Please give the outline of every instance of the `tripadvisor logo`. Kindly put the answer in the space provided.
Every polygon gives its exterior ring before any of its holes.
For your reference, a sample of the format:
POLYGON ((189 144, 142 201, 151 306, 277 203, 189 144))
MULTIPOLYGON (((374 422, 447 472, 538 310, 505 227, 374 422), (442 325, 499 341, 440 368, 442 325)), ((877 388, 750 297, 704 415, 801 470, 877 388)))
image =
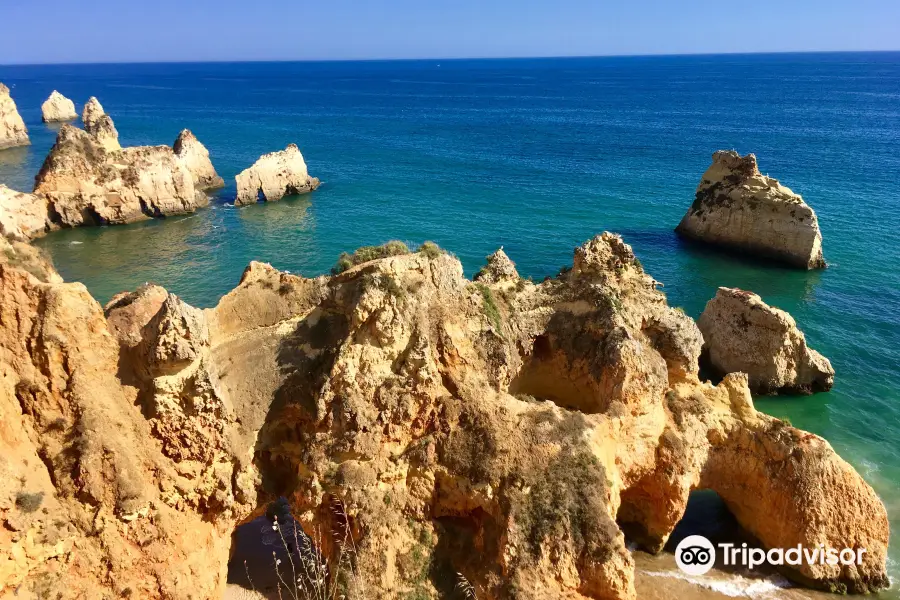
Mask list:
POLYGON ((705 536, 693 535, 685 538, 677 545, 675 556, 677 565, 685 574, 697 576, 706 574, 715 564, 717 555, 721 557, 721 565, 726 566, 741 566, 751 569, 764 564, 775 566, 799 566, 804 564, 811 565, 861 565, 867 549, 844 548, 839 550, 820 544, 813 548, 806 548, 799 544, 795 547, 787 548, 774 548, 767 551, 761 548, 753 548, 744 543, 739 546, 732 543, 718 543, 718 550, 705 536))

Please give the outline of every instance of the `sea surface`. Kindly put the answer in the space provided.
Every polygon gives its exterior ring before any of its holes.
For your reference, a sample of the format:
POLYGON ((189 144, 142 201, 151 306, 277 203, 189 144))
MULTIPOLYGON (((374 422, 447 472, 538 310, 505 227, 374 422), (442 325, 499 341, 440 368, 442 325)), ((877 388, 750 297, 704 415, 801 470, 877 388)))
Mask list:
MULTIPOLYGON (((430 239, 458 255, 470 276, 501 245, 525 275, 540 279, 571 263, 573 247, 606 229, 623 234, 654 278, 664 282, 670 303, 697 317, 720 285, 757 291, 766 301, 792 313, 812 346, 830 358, 837 372, 834 391, 807 397, 758 398, 759 409, 823 436, 873 484, 887 506, 895 533, 900 531, 900 52, 559 59, 386 61, 382 62, 0 66, 0 80, 9 86, 31 133, 32 147, 0 152, 0 183, 28 191, 59 129, 40 122, 40 105, 54 88, 75 100, 79 109, 94 94, 114 119, 123 145, 172 143, 182 128, 190 128, 207 147, 220 174, 230 183, 208 208, 189 216, 117 227, 89 228, 53 233, 38 243, 49 251, 64 279, 82 281, 101 302, 147 281, 157 282, 196 306, 209 307, 236 284, 250 259, 309 276, 327 272, 340 252, 393 239, 417 243, 430 239), (791 270, 684 244, 673 233, 716 149, 733 149, 757 154, 761 169, 802 195, 818 212, 829 269, 812 272, 791 270), (323 187, 309 196, 235 209, 233 176, 263 154, 296 142, 323 187)), ((891 548, 891 576, 900 579, 900 542, 891 548)), ((745 595, 779 597, 778 585, 751 589, 745 595)), ((668 564, 664 572, 680 585, 687 585, 668 564)), ((654 590, 649 575, 642 580, 647 598, 654 590)))

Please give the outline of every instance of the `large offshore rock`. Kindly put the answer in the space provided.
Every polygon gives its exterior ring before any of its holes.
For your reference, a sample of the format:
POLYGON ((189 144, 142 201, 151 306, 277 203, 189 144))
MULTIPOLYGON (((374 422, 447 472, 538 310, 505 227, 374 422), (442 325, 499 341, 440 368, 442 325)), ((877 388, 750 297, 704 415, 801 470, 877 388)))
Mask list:
POLYGON ((808 393, 831 390, 835 372, 827 358, 807 346, 804 334, 800 331, 791 315, 784 311, 768 305, 757 295, 743 290, 723 287, 718 289, 716 296, 708 302, 698 322, 705 344, 705 349, 711 365, 721 373, 742 372, 748 374, 750 389, 761 394, 782 392, 795 393, 808 393))
POLYGON ((15 102, 11 97, 9 88, 0 82, 0 150, 7 148, 26 145, 30 144, 27 129, 22 118, 18 112, 15 102))
POLYGON ((67 98, 57 91, 55 89, 42 105, 42 118, 45 123, 71 121, 77 119, 78 115, 73 101, 67 98))
POLYGON ((102 124, 109 119, 107 115, 91 116, 86 106, 86 122, 95 122, 94 134, 64 124, 36 179, 35 193, 47 196, 52 223, 65 227, 100 224, 121 224, 148 218, 189 213, 208 204, 208 197, 195 188, 192 174, 169 146, 143 146, 114 149, 109 136, 103 143, 96 134, 103 138, 109 133, 102 124))
POLYGON ((190 130, 185 129, 180 133, 173 146, 174 153, 185 165, 193 176, 195 187, 200 190, 206 190, 224 187, 224 181, 216 172, 209 157, 209 152, 190 130))
POLYGON ((51 228, 46 198, 37 195, 18 192, 0 184, 0 235, 22 241, 26 241, 44 234, 51 228))
POLYGON ((285 150, 266 154, 256 161, 253 165, 236 176, 237 194, 235 205, 243 205, 255 203, 261 198, 267 201, 276 201, 287 195, 300 194, 315 190, 319 184, 319 179, 309 176, 306 163, 296 144, 289 144, 285 150))
POLYGON ((99 595, 176 599, 222 598, 231 529, 262 513, 272 499, 285 497, 302 527, 351 598, 438 597, 458 584, 458 572, 486 598, 635 599, 634 566, 620 524, 650 551, 661 548, 684 513, 691 489, 717 490, 739 522, 766 547, 866 547, 863 563, 851 569, 828 565, 802 565, 787 574, 806 585, 859 593, 885 587, 889 527, 885 508, 869 485, 821 439, 754 410, 746 375, 730 374, 716 387, 697 378, 702 338, 693 320, 671 307, 621 238, 607 232, 577 248, 572 269, 540 284, 472 283, 454 256, 436 251, 383 255, 331 276, 307 279, 252 262, 239 283, 215 308, 199 311, 154 288, 119 297, 103 314, 80 285, 40 283, 18 267, 0 264, 0 429, 0 473, 16 486, 0 497, 0 592, 49 593, 64 599, 99 595), (352 571, 341 568, 345 549, 352 549, 352 571))
POLYGON ((796 194, 776 180, 760 173, 755 156, 751 153, 743 157, 733 151, 718 151, 713 156, 713 163, 704 174, 697 189, 695 200, 676 229, 678 233, 689 238, 775 260, 806 269, 822 268, 826 266, 822 251, 822 239, 815 212, 796 194))

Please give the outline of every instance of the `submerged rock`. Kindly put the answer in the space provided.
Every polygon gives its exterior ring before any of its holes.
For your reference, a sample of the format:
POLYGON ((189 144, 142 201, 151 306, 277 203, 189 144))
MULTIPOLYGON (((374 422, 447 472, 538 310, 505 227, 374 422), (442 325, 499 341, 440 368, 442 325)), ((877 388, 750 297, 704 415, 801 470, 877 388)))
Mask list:
POLYGON ((103 125, 108 116, 96 116, 96 108, 85 107, 87 122, 95 123, 92 129, 98 136, 69 125, 64 124, 36 179, 35 192, 47 196, 52 222, 57 226, 67 227, 101 224, 121 224, 148 218, 189 213, 208 204, 208 197, 195 189, 192 174, 169 146, 147 146, 116 148, 103 125))
POLYGON ((10 95, 10 89, 0 82, 0 150, 7 148, 26 145, 30 144, 27 129, 22 118, 18 112, 16 105, 10 95))
POLYGON ((157 290, 122 296, 103 313, 80 284, 42 284, 16 266, 0 264, 0 413, 8 434, 0 437, 9 492, 0 493, 0 517, 15 523, 0 530, 1 589, 74 598, 105 594, 153 599, 222 598, 231 531, 281 495, 289 499, 298 525, 318 544, 329 565, 326 576, 345 583, 348 598, 438 597, 463 575, 485 598, 584 598, 634 600, 634 564, 620 525, 650 550, 660 550, 683 515, 691 489, 715 489, 740 523, 766 547, 827 546, 868 549, 860 566, 803 565, 788 574, 807 585, 861 593, 886 587, 887 513, 871 487, 822 439, 755 411, 745 375, 730 374, 716 387, 697 378, 701 338, 692 319, 672 308, 620 237, 605 233, 577 248, 572 269, 537 285, 472 284, 456 258, 440 251, 397 254, 353 264, 335 277, 302 278, 253 262, 237 286, 212 309, 201 311, 157 290), (23 513, 16 495, 43 498, 42 510, 23 513), (343 571, 340 548, 352 548, 353 571, 343 571))
POLYGON ((195 187, 200 190, 208 190, 224 187, 224 181, 216 172, 209 157, 209 153, 205 146, 198 140, 190 130, 185 129, 180 133, 173 146, 174 153, 185 165, 191 173, 194 179, 195 187))
POLYGON ((697 189, 695 200, 675 231, 686 237, 780 261, 790 265, 808 269, 822 268, 826 266, 822 251, 822 239, 815 211, 803 201, 802 197, 781 184, 777 180, 761 174, 758 169, 756 158, 752 153, 742 157, 735 151, 718 151, 713 156, 713 163, 704 174, 697 189))
POLYGON ((45 123, 69 121, 77 119, 78 117, 73 101, 67 98, 57 91, 55 89, 42 105, 42 118, 45 123))
POLYGON ((26 241, 44 234, 51 228, 46 199, 37 195, 18 192, 0 184, 0 235, 22 241, 26 241))
POLYGON ((276 201, 287 195, 302 194, 315 190, 319 184, 319 179, 309 176, 306 163, 296 144, 289 144, 285 150, 264 155, 251 166, 236 176, 237 194, 235 205, 243 205, 255 203, 261 198, 267 201, 276 201))
POLYGON ((82 119, 84 126, 84 130, 89 134, 104 148, 109 151, 113 151, 122 149, 118 139, 118 133, 110 116, 106 114, 102 106, 99 102, 96 97, 91 97, 84 107, 82 115, 82 119))
POLYGON ((721 373, 743 372, 748 374, 750 388, 756 393, 763 394, 783 392, 790 393, 809 393, 830 390, 833 385, 834 371, 828 359, 807 346, 804 334, 799 330, 793 318, 787 312, 768 305, 757 295, 743 290, 722 287, 708 303, 698 322, 705 344, 705 351, 712 366, 721 373))

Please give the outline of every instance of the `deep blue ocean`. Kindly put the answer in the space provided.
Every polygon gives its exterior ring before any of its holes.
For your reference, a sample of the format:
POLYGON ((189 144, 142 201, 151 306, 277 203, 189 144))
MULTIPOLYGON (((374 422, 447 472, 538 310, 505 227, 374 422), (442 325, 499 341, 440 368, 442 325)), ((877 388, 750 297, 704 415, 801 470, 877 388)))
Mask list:
MULTIPOLYGON (((0 182, 28 192, 57 131, 40 122, 40 105, 54 88, 76 101, 78 111, 89 96, 96 95, 115 122, 123 145, 172 143, 182 128, 190 128, 209 149, 217 170, 230 184, 210 207, 190 216, 125 226, 64 231, 41 240, 65 279, 83 281, 100 301, 151 280, 195 305, 209 307, 234 286, 250 259, 309 276, 327 272, 340 252, 396 238, 415 244, 430 239, 458 255, 470 276, 501 244, 523 273, 540 279, 571 263, 573 247, 606 229, 623 234, 654 278, 664 282, 670 303, 698 316, 719 285, 747 288, 794 315, 810 344, 831 359, 837 373, 834 391, 809 397, 760 398, 757 407, 823 436, 868 479, 887 503, 895 533, 900 525, 900 52, 607 58, 287 63, 0 66, 0 80, 9 86, 31 133, 32 147, 0 152, 0 182), (684 245, 673 233, 716 149, 757 153, 761 170, 802 194, 818 213, 829 269, 813 272, 796 271, 684 245), (263 154, 292 142, 299 144, 312 173, 325 183, 315 194, 271 204, 233 209, 234 175, 263 154)), ((898 579, 899 545, 892 547, 892 577, 898 579)))

